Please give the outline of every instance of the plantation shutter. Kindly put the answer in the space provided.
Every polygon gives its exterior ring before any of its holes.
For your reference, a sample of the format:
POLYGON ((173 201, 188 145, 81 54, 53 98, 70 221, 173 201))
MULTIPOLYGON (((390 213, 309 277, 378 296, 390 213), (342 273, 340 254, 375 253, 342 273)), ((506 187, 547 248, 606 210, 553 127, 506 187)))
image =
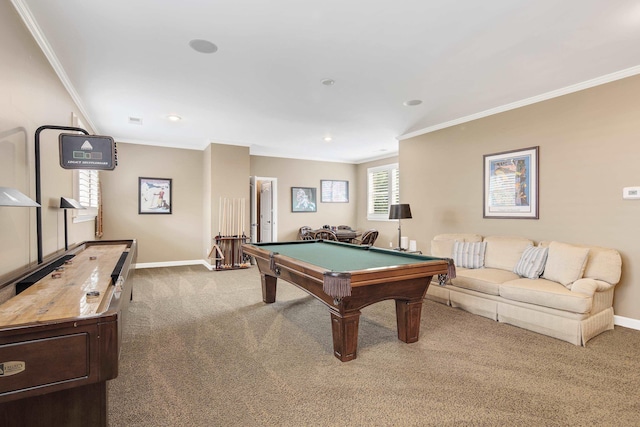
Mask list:
POLYGON ((367 215, 369 220, 375 220, 388 219, 389 205, 399 203, 399 171, 397 163, 368 169, 368 206, 367 215))

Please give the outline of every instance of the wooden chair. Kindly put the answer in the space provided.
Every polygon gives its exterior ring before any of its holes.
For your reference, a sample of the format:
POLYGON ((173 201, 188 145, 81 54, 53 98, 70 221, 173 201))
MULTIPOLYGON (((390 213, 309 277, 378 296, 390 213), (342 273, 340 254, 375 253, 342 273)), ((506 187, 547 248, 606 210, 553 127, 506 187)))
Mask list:
POLYGON ((361 245, 373 246, 378 236, 379 232, 375 229, 371 229, 364 232, 360 239, 354 243, 361 245))
POLYGON ((338 241, 337 235, 334 231, 326 229, 321 230, 317 231, 314 234, 314 239, 316 239, 338 241))
POLYGON ((314 238, 312 231, 313 231, 312 227, 308 226, 301 226, 299 230, 298 239, 301 240, 313 240, 314 238))

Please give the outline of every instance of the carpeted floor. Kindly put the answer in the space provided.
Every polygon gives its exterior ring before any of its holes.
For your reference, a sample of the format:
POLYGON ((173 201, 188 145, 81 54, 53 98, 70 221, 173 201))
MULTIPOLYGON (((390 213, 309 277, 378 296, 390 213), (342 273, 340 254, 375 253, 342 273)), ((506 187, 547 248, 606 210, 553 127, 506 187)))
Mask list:
POLYGON ((277 303, 268 305, 262 302, 258 268, 213 273, 200 266, 135 270, 134 299, 127 314, 118 379, 108 382, 110 426, 563 426, 640 426, 640 331, 618 327, 591 340, 584 348, 428 301, 423 306, 420 341, 409 345, 397 340, 394 301, 384 301, 361 310, 357 360, 343 363, 333 356, 329 311, 323 304, 283 280, 278 283, 277 303))

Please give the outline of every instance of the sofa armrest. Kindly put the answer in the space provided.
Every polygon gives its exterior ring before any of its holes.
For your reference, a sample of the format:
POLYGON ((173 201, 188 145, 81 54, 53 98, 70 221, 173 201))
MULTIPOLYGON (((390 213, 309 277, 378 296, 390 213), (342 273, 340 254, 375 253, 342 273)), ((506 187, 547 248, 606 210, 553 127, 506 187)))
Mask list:
POLYGON ((605 291, 609 289, 614 286, 604 281, 586 278, 582 278, 575 281, 571 286, 571 291, 583 294, 589 296, 593 296, 595 292, 605 291))

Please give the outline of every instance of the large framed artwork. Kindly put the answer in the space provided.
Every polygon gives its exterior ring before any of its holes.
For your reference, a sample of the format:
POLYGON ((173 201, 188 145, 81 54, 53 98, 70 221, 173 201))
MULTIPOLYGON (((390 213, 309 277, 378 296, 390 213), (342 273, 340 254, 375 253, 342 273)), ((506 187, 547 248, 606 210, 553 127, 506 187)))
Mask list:
POLYGON ((172 179, 162 178, 155 178, 139 177, 139 214, 172 214, 172 179))
POLYGON ((316 188, 304 187, 291 187, 291 194, 292 212, 317 212, 316 195, 316 188))
POLYGON ((538 173, 539 161, 539 146, 511 151, 484 155, 484 192, 483 196, 484 208, 483 218, 539 219, 539 196, 538 191, 539 177, 538 173))
POLYGON ((345 180, 321 180, 321 202, 345 203, 349 202, 349 182, 345 180))

